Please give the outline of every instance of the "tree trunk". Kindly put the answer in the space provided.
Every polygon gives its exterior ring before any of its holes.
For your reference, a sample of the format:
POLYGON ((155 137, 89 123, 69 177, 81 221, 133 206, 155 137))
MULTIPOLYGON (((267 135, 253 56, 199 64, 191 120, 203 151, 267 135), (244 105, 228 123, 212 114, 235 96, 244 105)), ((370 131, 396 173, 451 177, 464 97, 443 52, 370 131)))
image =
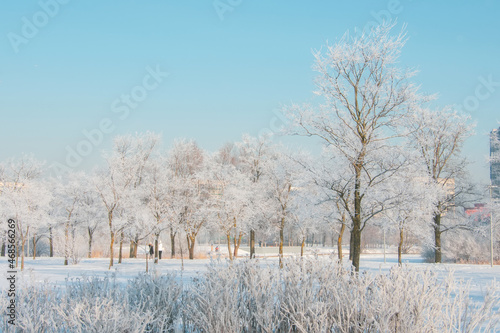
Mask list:
POLYGON ((250 249, 250 259, 256 258, 255 257, 255 232, 254 230, 250 230, 250 245, 249 243, 250 249))
POLYGON ((36 236, 36 232, 33 236, 33 260, 37 259, 36 258, 37 248, 36 250, 37 241, 36 236))
POLYGON ((174 258, 175 256, 175 239, 176 233, 173 232, 173 228, 171 228, 170 231, 171 247, 171 258, 174 258))
POLYGON ((280 231, 279 253, 279 264, 280 268, 283 268, 283 249, 284 235, 284 231, 285 217, 283 216, 281 220, 280 231))
POLYGON ((435 245, 435 263, 441 263, 442 261, 441 237, 441 226, 440 228, 441 220, 441 214, 436 213, 434 216, 434 225, 435 245))
POLYGON ((231 249, 231 245, 230 232, 227 232, 226 237, 227 235, 227 242, 229 257, 232 262, 233 259, 232 251, 231 249))
POLYGON ((26 241, 24 237, 23 237, 21 241, 22 245, 21 256, 21 271, 24 270, 24 264, 25 252, 24 254, 25 250, 25 243, 26 241))
MULTIPOLYGON (((65 231, 65 241, 64 260, 64 264, 66 267, 69 263, 69 232, 70 222, 70 218, 69 216, 67 222, 66 220, 65 231)), ((71 214, 70 215, 71 217, 71 214)))
POLYGON ((49 257, 53 258, 53 240, 52 227, 49 227, 49 257))
POLYGON ((398 263, 400 267, 402 264, 402 250, 404 237, 404 233, 403 228, 400 228, 400 237, 398 247, 398 263))
POLYGON ((5 240, 2 240, 2 244, 1 253, 0 255, 3 257, 5 257, 5 251, 6 245, 5 240))
POLYGON ((236 258, 238 255, 238 251, 241 244, 242 236, 243 238, 243 234, 241 231, 236 239, 236 236, 234 239, 234 257, 236 258))
POLYGON ((304 236, 302 239, 301 245, 301 249, 300 256, 303 257, 304 251, 304 249, 306 237, 304 236))
POLYGON ((122 257, 123 241, 124 237, 123 230, 120 234, 119 252, 119 257, 118 264, 121 264, 122 262, 122 257))
POLYGON ((183 251, 182 243, 180 240, 179 244, 180 242, 180 246, 181 260, 181 271, 185 270, 184 269, 183 251))
POLYGON ((115 233, 111 231, 110 232, 110 259, 109 270, 113 265, 114 251, 115 233))
POLYGON ((139 237, 140 236, 136 235, 134 243, 133 257, 136 258, 137 258, 139 243, 139 237))
POLYGON ((25 251, 26 235, 28 235, 29 231, 29 227, 27 227, 26 232, 26 234, 21 234, 22 249, 21 256, 21 271, 24 270, 24 265, 25 251))
POLYGON ((110 270, 113 265, 114 249, 113 250, 115 238, 115 234, 113 230, 112 224, 112 220, 113 216, 112 212, 109 212, 108 215, 108 221, 110 233, 110 262, 108 270, 109 268, 110 270))
POLYGON ((129 258, 137 258, 137 253, 139 242, 139 236, 140 235, 136 234, 133 240, 130 241, 129 254, 129 258))
POLYGON ((75 230, 76 232, 74 225, 71 231, 71 241, 70 252, 70 256, 73 260, 73 264, 76 264, 76 261, 74 259, 76 255, 75 254, 75 241, 76 239, 75 234, 75 230))
POLYGON ((338 253, 338 257, 340 262, 342 262, 343 258, 343 253, 342 244, 343 234, 345 230, 346 226, 345 221, 345 215, 343 215, 342 218, 344 222, 342 224, 338 237, 337 241, 338 253))
POLYGON ((352 253, 352 263, 355 268, 355 272, 359 272, 360 264, 361 238, 361 192, 361 179, 362 163, 358 162, 355 166, 355 178, 354 201, 354 213, 352 235, 353 240, 352 243, 353 248, 351 249, 352 253))
POLYGON ((134 240, 132 240, 130 241, 129 250, 129 258, 135 258, 134 252, 135 244, 134 240))
POLYGON ((92 247, 93 231, 92 233, 91 228, 88 228, 88 253, 87 257, 90 258, 92 258, 92 247))
POLYGON ((194 259, 194 254, 195 240, 195 236, 191 235, 187 235, 187 242, 189 254, 189 259, 192 260, 194 259))
POLYGON ((349 247, 349 260, 352 261, 352 256, 353 250, 352 252, 353 246, 353 241, 352 230, 350 230, 349 236, 350 234, 349 247))
POLYGON ((159 244, 158 245, 159 234, 157 234, 155 235, 154 252, 154 263, 157 264, 158 264, 159 250, 158 248, 159 244))

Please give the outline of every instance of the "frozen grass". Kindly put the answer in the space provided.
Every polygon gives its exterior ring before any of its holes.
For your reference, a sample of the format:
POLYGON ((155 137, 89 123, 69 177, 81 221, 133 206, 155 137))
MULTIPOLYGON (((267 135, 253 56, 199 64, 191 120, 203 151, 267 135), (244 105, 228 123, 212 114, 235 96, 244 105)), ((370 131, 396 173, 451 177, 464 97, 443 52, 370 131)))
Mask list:
MULTIPOLYGON (((499 287, 494 278, 500 275, 500 267, 491 268, 487 265, 425 264, 418 255, 405 256, 406 268, 396 269, 397 257, 389 254, 385 265, 381 254, 362 256, 362 273, 359 278, 354 279, 347 265, 338 266, 333 258, 322 256, 305 260, 289 259, 284 270, 277 269, 277 258, 264 258, 251 262, 241 259, 231 266, 225 259, 184 261, 184 270, 181 260, 163 259, 157 266, 149 262, 150 274, 144 276, 145 259, 128 259, 108 271, 108 259, 84 259, 77 265, 63 266, 61 258, 41 258, 26 261, 26 271, 18 273, 17 290, 21 295, 18 301, 18 319, 24 331, 85 332, 117 332, 126 327, 128 332, 159 331, 182 327, 189 332, 279 332, 298 332, 329 331, 320 327, 328 327, 334 332, 383 332, 387 330, 402 332, 471 332, 475 331, 494 332, 487 326, 495 324, 498 319, 499 287), (405 326, 408 321, 421 330, 405 326), (490 288, 493 283, 497 291, 490 288)), ((6 279, 2 277, 0 284, 3 292, 7 288, 6 279)), ((7 267, 6 258, 1 258, 0 267, 7 267)), ((1 304, 3 309, 7 299, 3 293, 1 304)))

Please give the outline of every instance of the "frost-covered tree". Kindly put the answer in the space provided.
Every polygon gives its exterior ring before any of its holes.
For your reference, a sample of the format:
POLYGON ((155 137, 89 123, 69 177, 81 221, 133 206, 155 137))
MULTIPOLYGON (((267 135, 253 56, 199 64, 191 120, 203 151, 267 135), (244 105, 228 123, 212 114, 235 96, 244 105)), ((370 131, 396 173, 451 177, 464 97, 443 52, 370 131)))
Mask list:
POLYGON ((250 214, 252 189, 252 184, 249 178, 236 167, 238 160, 236 154, 230 152, 234 149, 234 145, 228 143, 210 159, 210 164, 208 170, 209 178, 215 187, 211 197, 213 204, 213 217, 214 223, 217 227, 226 237, 230 261, 237 256, 240 245, 243 237, 247 232, 248 228, 247 226, 250 214), (231 237, 233 241, 233 250, 231 247, 231 237))
POLYGON ((308 199, 313 201, 315 206, 317 206, 317 216, 323 223, 323 229, 332 230, 337 236, 337 247, 339 260, 343 259, 343 250, 342 246, 343 238, 346 229, 352 230, 352 224, 348 214, 352 201, 352 182, 353 178, 349 170, 349 164, 345 158, 334 154, 329 147, 324 147, 320 155, 316 159, 306 158, 302 158, 296 162, 301 165, 311 182, 311 192, 317 193, 308 199))
POLYGON ((101 206, 101 200, 93 185, 90 175, 86 174, 81 174, 81 185, 79 203, 77 210, 77 216, 80 228, 87 237, 87 257, 92 258, 92 252, 94 239, 97 234, 102 231, 102 229, 106 221, 106 215, 101 206))
MULTIPOLYGON (((83 215, 84 211, 79 211, 81 203, 84 197, 88 192, 91 187, 85 184, 86 178, 84 174, 80 172, 77 173, 73 172, 65 175, 64 178, 58 179, 53 181, 54 186, 53 190, 54 194, 54 199, 52 202, 56 218, 61 222, 59 224, 63 226, 64 232, 64 265, 68 265, 71 257, 73 257, 72 250, 73 249, 72 245, 74 241, 72 235, 79 219, 79 215, 84 219, 83 215)), ((97 207, 93 207, 93 209, 97 209, 97 207)))
POLYGON ((490 203, 490 226, 489 235, 490 241, 493 245, 492 249, 493 253, 490 254, 494 261, 496 260, 500 260, 500 201, 496 200, 490 203))
POLYGON ((132 207, 127 207, 126 203, 131 197, 133 192, 142 181, 144 174, 144 170, 153 150, 158 143, 159 138, 156 134, 149 133, 133 136, 121 136, 115 138, 113 150, 110 155, 106 157, 107 167, 98 172, 93 181, 107 215, 110 239, 110 261, 109 268, 113 267, 114 249, 114 245, 117 233, 120 235, 127 224, 127 217, 125 210, 132 207))
POLYGON ((47 184, 41 180, 42 168, 44 163, 37 160, 32 156, 23 156, 18 159, 10 159, 2 165, 2 171, 0 174, 0 198, 2 214, 15 220, 16 226, 16 235, 18 240, 20 240, 20 248, 16 248, 21 257, 21 270, 24 270, 25 247, 30 233, 36 235, 37 231, 43 227, 43 223, 47 221, 47 216, 51 199, 51 194, 47 187, 47 184))
POLYGON ((279 251, 280 267, 282 267, 284 238, 284 231, 289 219, 288 217, 293 207, 297 204, 295 200, 297 196, 294 192, 305 190, 304 185, 299 181, 301 178, 300 169, 290 156, 282 152, 276 154, 270 163, 268 163, 266 173, 266 185, 270 210, 268 213, 268 221, 271 221, 279 232, 279 251))
POLYGON ((398 68, 398 58, 406 40, 404 31, 396 35, 391 35, 392 25, 383 24, 357 36, 344 35, 336 44, 327 46, 315 54, 316 61, 314 68, 319 74, 316 80, 317 94, 325 98, 325 103, 316 108, 309 105, 292 105, 284 109, 286 115, 290 118, 292 126, 290 133, 318 138, 333 151, 347 160, 349 164, 349 171, 352 176, 352 193, 353 209, 350 215, 352 222, 352 263, 359 270, 363 217, 365 194, 368 190, 386 174, 386 170, 368 170, 375 159, 379 159, 395 134, 401 119, 406 116, 419 100, 416 87, 408 81, 415 73, 398 68))
MULTIPOLYGON (((183 230, 186 236, 190 259, 194 259, 194 249, 197 236, 201 229, 207 221, 209 204, 209 192, 211 184, 206 181, 207 175, 202 175, 204 168, 205 153, 194 141, 180 140, 176 140, 173 147, 169 153, 168 166, 172 173, 172 196, 175 203, 171 208, 170 215, 174 222, 176 218, 178 222, 178 228, 183 230)), ((171 235, 172 257, 175 250, 175 236, 177 232, 175 224, 170 227, 171 235)))
POLYGON ((473 133, 473 127, 470 122, 470 117, 459 113, 449 107, 434 110, 422 108, 411 117, 408 123, 410 130, 409 142, 420 154, 428 175, 440 189, 440 197, 436 204, 433 220, 434 234, 435 262, 439 264, 442 260, 441 235, 454 227, 449 224, 445 225, 442 217, 456 205, 459 196, 471 191, 470 186, 464 184, 467 162, 466 158, 459 156, 465 140, 473 133))
MULTIPOLYGON (((171 201, 175 198, 171 195, 173 190, 171 171, 165 167, 167 164, 167 159, 160 156, 151 161, 147 169, 144 183, 142 185, 142 195, 145 207, 149 216, 154 222, 151 227, 151 231, 154 236, 154 263, 158 263, 159 253, 159 240, 161 232, 169 228, 170 211, 175 203, 171 201)), ((136 230, 136 236, 138 235, 136 230)))
POLYGON ((398 246, 398 261, 401 266, 402 262, 402 257, 404 242, 407 235, 412 235, 423 241, 427 240, 432 224, 430 221, 433 215, 437 199, 437 193, 435 185, 422 168, 418 160, 413 159, 409 159, 405 166, 401 168, 397 174, 385 183, 380 195, 385 201, 386 208, 381 215, 381 220, 388 222, 381 227, 386 230, 393 230, 397 232, 399 237, 398 246))
POLYGON ((238 167, 242 172, 248 176, 252 184, 253 199, 249 203, 253 208, 254 215, 251 219, 252 223, 249 224, 249 235, 250 257, 251 259, 255 257, 255 231, 259 229, 259 223, 263 223, 263 214, 266 210, 262 205, 264 201, 260 199, 264 192, 262 189, 263 185, 261 180, 265 172, 266 166, 273 155, 273 148, 269 137, 266 136, 254 137, 247 135, 243 135, 242 140, 236 143, 239 159, 238 167))
POLYGON ((303 256, 304 252, 305 242, 308 235, 313 234, 322 228, 323 226, 321 222, 324 221, 324 213, 322 205, 318 204, 318 197, 317 188, 313 187, 312 184, 307 183, 294 189, 291 194, 292 194, 293 200, 288 213, 289 223, 290 227, 295 234, 299 236, 299 242, 301 250, 300 255, 303 256))

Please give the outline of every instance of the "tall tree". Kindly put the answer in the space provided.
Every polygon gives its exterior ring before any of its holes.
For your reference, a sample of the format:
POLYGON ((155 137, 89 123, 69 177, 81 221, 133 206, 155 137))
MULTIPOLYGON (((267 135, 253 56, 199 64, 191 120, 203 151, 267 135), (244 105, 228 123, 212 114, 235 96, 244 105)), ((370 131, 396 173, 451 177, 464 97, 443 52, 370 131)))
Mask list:
MULTIPOLYGON (((254 193, 254 198, 259 198, 262 193, 261 188, 261 178, 265 172, 265 168, 273 153, 270 137, 266 136, 254 137, 247 135, 243 135, 242 140, 236 143, 238 149, 239 159, 238 168, 247 174, 253 185, 252 189, 254 193)), ((252 200, 251 204, 257 209, 254 210, 255 214, 253 219, 254 223, 249 224, 250 230, 249 234, 250 256, 252 260, 255 256, 255 239, 256 229, 258 229, 258 223, 262 221, 262 212, 259 208, 259 200, 252 200)))
POLYGON ((145 180, 143 184, 142 196, 147 212, 154 222, 151 229, 154 236, 154 263, 157 264, 159 256, 159 239, 162 232, 170 227, 169 220, 170 216, 169 212, 176 203, 172 202, 175 198, 171 195, 173 188, 171 171, 164 166, 167 165, 167 159, 160 157, 155 158, 147 168, 145 180))
POLYGON ((77 212, 77 216, 79 221, 79 225, 82 230, 87 236, 88 240, 87 249, 87 257, 92 258, 92 249, 94 238, 105 224, 106 220, 106 215, 101 208, 100 204, 101 204, 99 195, 93 186, 91 177, 87 174, 80 174, 81 179, 80 198, 77 212))
POLYGON ((398 264, 402 265, 402 257, 406 236, 411 235, 417 238, 425 244, 428 244, 429 231, 433 227, 430 218, 434 213, 438 192, 435 184, 429 176, 424 172, 418 159, 408 159, 408 163, 389 181, 385 183, 383 188, 379 192, 378 197, 385 201, 386 208, 379 218, 387 223, 381 227, 385 230, 391 230, 396 231, 399 237, 398 246, 398 264))
POLYGON ((213 203, 213 218, 218 229, 226 236, 230 261, 237 256, 240 245, 243 237, 247 231, 247 223, 249 219, 251 195, 251 188, 252 184, 246 175, 236 168, 237 162, 237 156, 231 153, 235 145, 230 144, 225 146, 214 155, 210 160, 208 171, 209 171, 209 178, 213 183, 216 190, 212 192, 211 199, 213 203), (231 250, 231 236, 232 237, 234 246, 231 250))
POLYGON ((353 177, 349 170, 350 165, 343 156, 336 155, 327 147, 323 147, 321 155, 315 159, 305 158, 296 161, 303 168, 315 189, 311 192, 317 192, 318 193, 310 198, 319 209, 318 216, 322 216, 321 220, 324 222, 326 229, 332 230, 337 236, 337 247, 339 260, 342 261, 343 257, 343 250, 342 246, 343 238, 346 229, 352 230, 350 220, 348 214, 351 205, 353 177))
POLYGON ((302 178, 299 172, 299 169, 294 160, 284 153, 276 153, 271 163, 267 164, 266 177, 268 194, 268 198, 271 208, 270 212, 271 216, 267 217, 269 221, 273 222, 279 232, 279 257, 280 267, 283 267, 283 261, 284 231, 289 219, 292 209, 296 205, 294 192, 304 188, 299 182, 299 179, 302 178))
POLYGON ((114 245, 117 234, 121 234, 126 225, 127 219, 125 212, 127 208, 126 202, 130 197, 133 191, 142 181, 144 170, 153 150, 158 143, 159 138, 156 134, 149 133, 133 136, 121 136, 115 138, 113 151, 106 159, 107 167, 99 172, 94 179, 94 185, 101 199, 102 204, 106 211, 110 238, 110 243, 109 247, 110 255, 110 261, 109 268, 113 267, 114 249, 114 245))
POLYGON ((42 228, 41 222, 48 221, 46 217, 48 213, 51 196, 46 184, 41 179, 43 163, 37 160, 32 156, 22 156, 21 158, 8 160, 1 168, 4 172, 0 172, 0 192, 0 205, 4 215, 14 219, 16 223, 16 235, 21 244, 21 249, 16 249, 21 256, 21 270, 24 269, 25 248, 30 232, 36 234, 37 229, 42 228))
MULTIPOLYGON (((174 199, 175 204, 171 206, 169 215, 174 223, 177 218, 179 228, 183 229, 185 233, 189 252, 189 258, 194 260, 194 249, 197 235, 206 222, 208 213, 206 210, 208 202, 210 184, 206 184, 206 175, 201 175, 204 167, 205 157, 205 153, 194 141, 180 140, 176 140, 173 147, 169 153, 168 166, 172 173, 172 190, 171 194, 174 199)), ((172 253, 175 249, 175 239, 176 229, 173 224, 171 227, 171 239, 172 253)))
POLYGON ((292 105, 284 109, 285 113, 290 119, 292 125, 291 134, 317 137, 337 154, 341 155, 348 161, 353 180, 352 187, 353 210, 350 215, 352 222, 352 263, 359 271, 361 244, 361 235, 363 227, 363 205, 365 193, 386 174, 385 170, 369 171, 372 162, 390 143, 391 139, 395 136, 400 120, 405 117, 419 100, 416 87, 408 81, 415 73, 398 69, 397 63, 401 50, 406 40, 404 31, 394 36, 391 35, 392 24, 383 24, 357 36, 344 35, 334 46, 327 45, 323 51, 318 51, 315 55, 316 60, 314 68, 319 74, 316 81, 318 89, 317 94, 325 98, 325 103, 316 109, 311 106, 292 105))
POLYGON ((409 142, 420 154, 428 175, 440 189, 441 195, 437 201, 433 218, 435 257, 435 263, 442 263, 441 235, 445 232, 450 230, 451 226, 443 224, 443 215, 455 206, 458 196, 470 191, 470 186, 459 185, 459 180, 465 178, 467 162, 466 158, 459 156, 465 140, 473 133, 473 126, 470 122, 470 117, 459 113, 447 107, 433 110, 423 108, 416 112, 408 123, 410 130, 409 142))
POLYGON ((77 220, 78 210, 86 190, 85 185, 81 182, 85 180, 85 176, 81 173, 72 173, 65 174, 65 177, 53 181, 55 186, 54 190, 55 198, 52 203, 55 207, 56 211, 56 215, 61 221, 64 231, 64 265, 69 265, 69 258, 73 256, 72 249, 73 249, 72 245, 74 241, 71 236, 72 235, 71 231, 74 230, 77 220))

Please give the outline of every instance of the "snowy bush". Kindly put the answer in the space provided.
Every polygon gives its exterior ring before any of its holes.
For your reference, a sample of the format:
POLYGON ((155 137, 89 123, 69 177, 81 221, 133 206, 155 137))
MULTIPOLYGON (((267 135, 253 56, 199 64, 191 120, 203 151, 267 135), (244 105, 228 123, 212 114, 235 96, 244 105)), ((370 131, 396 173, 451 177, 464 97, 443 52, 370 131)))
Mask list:
MULTIPOLYGON (((490 257, 489 230, 485 230, 484 226, 481 228, 477 228, 474 230, 462 230, 460 229, 450 230, 446 236, 442 238, 443 261, 457 263, 489 263, 490 257)), ((434 256, 435 250, 431 247, 427 246, 422 248, 421 256, 429 263, 434 262, 434 256)), ((494 249, 494 253, 498 253, 499 248, 498 246, 494 249)), ((498 260, 498 256, 495 254, 495 260, 498 260)))
POLYGON ((487 295, 482 306, 472 304, 468 296, 467 285, 454 285, 452 275, 445 281, 438 281, 437 276, 429 271, 423 272, 412 270, 405 267, 393 269, 388 275, 357 274, 330 260, 312 259, 291 259, 285 261, 284 269, 260 268, 256 262, 250 261, 226 265, 225 269, 212 265, 205 276, 197 280, 186 300, 183 316, 187 332, 456 332, 472 332, 482 327, 489 331, 498 324, 499 314, 495 312, 500 304, 500 298, 494 291, 487 295))
POLYGON ((163 275, 165 276, 150 275, 143 273, 130 282, 127 286, 127 295, 131 306, 139 313, 146 313, 150 312, 152 316, 148 322, 147 328, 147 332, 163 332, 173 329, 175 320, 179 317, 180 303, 179 301, 182 293, 182 286, 176 282, 176 275, 163 275))
MULTIPOLYGON (((215 260, 202 275, 183 288, 173 275, 162 276, 142 274, 123 286, 116 283, 113 278, 85 278, 67 281, 64 288, 51 286, 47 284, 21 288, 17 301, 17 332, 170 332, 182 330, 186 332, 414 332, 491 332, 500 330, 500 289, 497 284, 489 288, 483 303, 473 303, 469 296, 467 284, 455 282, 452 275, 440 281, 435 273, 410 269, 406 267, 396 267, 386 274, 360 274, 327 258, 284 259, 284 269, 255 260, 222 263, 215 260)), ((3 317, 1 332, 15 332, 3 317)), ((0 306, 6 308, 8 298, 4 292, 0 297, 0 306)))
MULTIPOLYGON (((23 287, 20 291, 17 300, 17 308, 16 331, 8 324, 6 319, 2 320, 4 326, 0 328, 1 332, 134 332, 166 332, 173 331, 173 324, 178 315, 178 301, 182 288, 175 280, 174 276, 157 277, 143 274, 133 280, 125 287, 121 286, 111 279, 87 278, 71 281, 67 281, 65 289, 60 289, 44 284, 40 286, 23 287)), ((4 293, 0 298, 0 304, 6 307, 8 299, 4 293)))
POLYGON ((277 275, 276 269, 266 268, 260 268, 257 261, 244 261, 243 263, 229 264, 223 269, 215 261, 210 265, 204 276, 196 280, 186 295, 183 317, 184 324, 189 332, 276 332, 280 322, 279 299, 282 293, 282 286, 277 275))

